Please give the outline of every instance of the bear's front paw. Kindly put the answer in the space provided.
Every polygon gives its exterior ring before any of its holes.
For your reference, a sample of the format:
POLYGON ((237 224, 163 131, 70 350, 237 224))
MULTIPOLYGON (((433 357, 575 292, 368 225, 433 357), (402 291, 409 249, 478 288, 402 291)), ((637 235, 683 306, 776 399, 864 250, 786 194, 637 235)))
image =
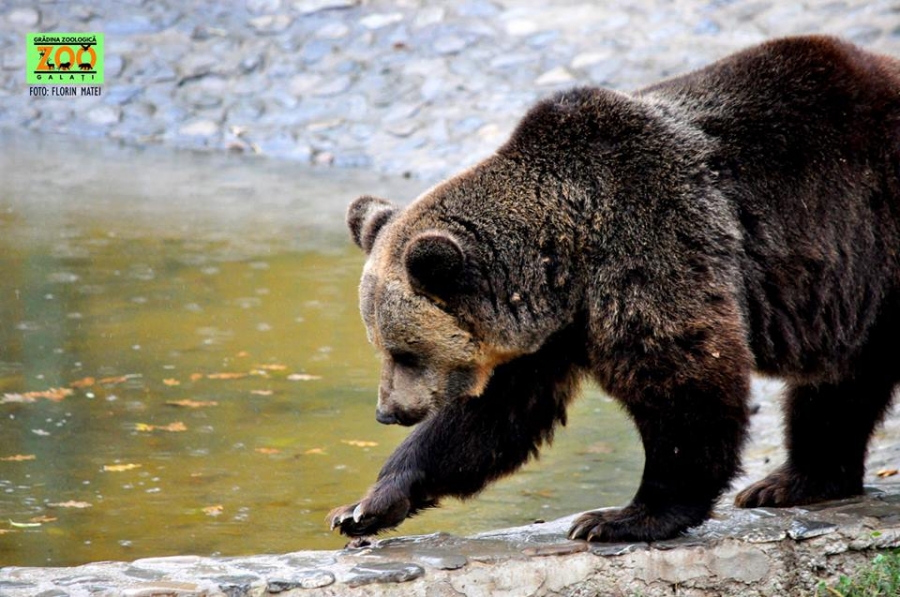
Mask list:
POLYGON ((363 500, 357 503, 337 508, 330 513, 329 517, 332 529, 337 528, 342 534, 352 537, 370 536, 395 527, 406 519, 410 511, 410 499, 399 487, 389 484, 375 486, 363 500))
POLYGON ((575 520, 568 534, 569 539, 582 539, 599 542, 645 542, 669 539, 677 536, 687 529, 702 522, 705 516, 693 507, 685 509, 676 507, 658 514, 650 514, 644 506, 634 504, 622 509, 597 511, 585 513, 575 520))

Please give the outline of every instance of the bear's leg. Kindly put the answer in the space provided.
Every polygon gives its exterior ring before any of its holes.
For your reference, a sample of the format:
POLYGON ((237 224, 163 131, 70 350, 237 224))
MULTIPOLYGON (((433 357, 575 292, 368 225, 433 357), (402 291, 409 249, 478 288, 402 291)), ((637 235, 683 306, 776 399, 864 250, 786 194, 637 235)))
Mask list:
POLYGON ((709 515, 714 504, 739 469, 739 455, 746 433, 748 414, 746 403, 749 392, 749 365, 739 357, 732 360, 732 371, 709 363, 708 375, 691 380, 682 378, 679 371, 665 379, 648 377, 639 395, 628 396, 627 392, 616 393, 628 409, 639 430, 645 452, 645 466, 640 486, 630 505, 622 509, 589 512, 576 519, 569 533, 569 538, 602 541, 651 541, 671 538, 704 521, 709 515))
POLYGON ((497 368, 482 396, 450 402, 417 426, 385 463, 375 484, 360 502, 335 509, 329 516, 333 528, 348 536, 366 536, 397 526, 408 517, 423 509, 435 506, 443 496, 466 497, 476 494, 489 482, 514 471, 538 451, 543 442, 551 440, 556 423, 565 423, 566 407, 582 375, 573 346, 582 351, 583 344, 563 335, 550 342, 539 351, 497 368))
POLYGON ((869 371, 851 380, 836 384, 794 385, 789 388, 786 406, 788 460, 781 467, 762 480, 747 487, 736 496, 735 502, 738 507, 785 507, 862 494, 865 459, 868 442, 874 428, 881 420, 890 404, 895 380, 892 376, 869 371))

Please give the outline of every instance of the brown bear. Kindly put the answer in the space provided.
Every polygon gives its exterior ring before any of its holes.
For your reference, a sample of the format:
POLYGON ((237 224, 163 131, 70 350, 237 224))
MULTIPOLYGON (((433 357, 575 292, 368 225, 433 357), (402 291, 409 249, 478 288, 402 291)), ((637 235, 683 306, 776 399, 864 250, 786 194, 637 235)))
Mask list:
POLYGON ((736 496, 739 507, 788 506, 860 494, 868 439, 887 409, 900 378, 900 78, 900 63, 827 36, 780 39, 737 53, 710 66, 630 94, 585 87, 558 94, 533 106, 497 153, 426 193, 403 210, 372 196, 359 198, 349 209, 348 222, 354 240, 368 255, 360 287, 361 312, 370 340, 384 355, 376 418, 380 423, 419 424, 386 462, 374 486, 361 501, 332 511, 331 524, 347 536, 367 536, 392 527, 447 496, 466 498, 522 465, 553 437, 583 377, 591 376, 628 411, 642 438, 646 462, 638 491, 626 508, 585 513, 571 526, 570 538, 604 541, 649 541, 670 538, 704 521, 739 469, 739 455, 747 431, 749 378, 753 370, 786 379, 786 463, 736 496))

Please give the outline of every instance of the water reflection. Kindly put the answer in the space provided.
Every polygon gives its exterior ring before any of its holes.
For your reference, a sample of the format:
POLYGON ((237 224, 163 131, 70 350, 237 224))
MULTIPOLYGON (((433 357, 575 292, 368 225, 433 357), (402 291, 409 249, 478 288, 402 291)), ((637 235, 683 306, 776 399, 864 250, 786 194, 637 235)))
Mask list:
MULTIPOLYGON (((327 531, 323 518, 332 507, 358 498, 405 431, 375 424, 373 413, 379 365, 367 343, 356 309, 356 286, 363 258, 346 240, 342 214, 349 199, 363 192, 410 199, 422 185, 341 171, 311 173, 291 164, 234 157, 117 149, 108 144, 3 136, 0 141, 4 185, 0 196, 0 462, 0 564, 58 565, 169 554, 232 554, 340 547, 344 542, 327 531)), ((454 504, 405 524, 403 532, 474 532, 626 500, 637 481, 641 456, 631 429, 616 408, 595 391, 587 394, 545 458, 466 505, 454 504)))

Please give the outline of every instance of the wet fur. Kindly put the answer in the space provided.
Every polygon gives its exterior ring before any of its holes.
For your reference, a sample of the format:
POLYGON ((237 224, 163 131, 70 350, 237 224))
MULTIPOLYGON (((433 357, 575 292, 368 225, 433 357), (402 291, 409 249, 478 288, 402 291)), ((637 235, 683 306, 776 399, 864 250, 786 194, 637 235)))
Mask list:
MULTIPOLYGON (((628 95, 595 88, 579 88, 536 104, 497 154, 427 193, 405 210, 393 212, 364 236, 372 252, 366 273, 375 281, 402 277, 403 252, 412 239, 429 230, 451 235, 466 253, 455 290, 414 308, 438 308, 452 318, 428 332, 435 347, 451 329, 501 355, 480 398, 441 401, 390 458, 353 519, 357 503, 333 512, 333 523, 349 536, 368 535, 390 527, 447 496, 469 497, 498 477, 514 471, 550 439, 583 375, 591 375, 626 408, 641 434, 647 463, 633 502, 621 511, 585 514, 572 526, 571 537, 598 540, 653 540, 671 537, 703 521, 737 472, 747 427, 749 379, 752 369, 785 378, 788 460, 781 469, 737 495, 740 506, 787 506, 860 493, 868 438, 888 407, 900 374, 895 345, 900 329, 900 62, 824 36, 778 40, 738 53, 708 67, 628 95)), ((352 210, 383 209, 361 201, 352 210)), ((379 301, 374 281, 368 301, 379 301)))

